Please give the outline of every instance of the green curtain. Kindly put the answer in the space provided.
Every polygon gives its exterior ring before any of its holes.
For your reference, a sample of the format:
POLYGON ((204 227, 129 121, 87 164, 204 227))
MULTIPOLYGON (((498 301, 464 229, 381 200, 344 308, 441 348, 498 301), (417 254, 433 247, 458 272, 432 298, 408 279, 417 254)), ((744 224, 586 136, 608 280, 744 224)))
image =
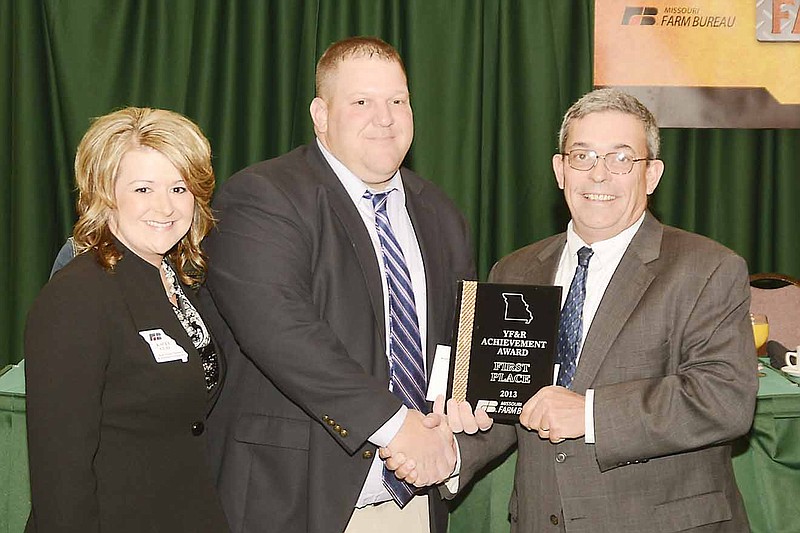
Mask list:
MULTIPOLYGON (((211 140, 219 183, 245 165, 277 155, 313 138, 308 106, 312 97, 315 60, 331 41, 353 34, 376 34, 397 46, 407 63, 417 133, 408 164, 448 190, 472 223, 480 275, 485 276, 494 261, 515 248, 562 230, 569 217, 550 170, 557 128, 567 106, 592 86, 593 0, 60 0, 0 0, 0 176, 0 365, 21 359, 25 313, 48 276, 53 257, 75 223, 72 165, 75 149, 91 118, 128 104, 176 109, 198 122, 211 140)), ((800 277, 800 256, 792 235, 796 214, 792 204, 800 195, 800 133, 796 130, 665 130, 663 145, 666 174, 651 204, 662 221, 715 238, 747 258, 751 271, 779 271, 800 277)))

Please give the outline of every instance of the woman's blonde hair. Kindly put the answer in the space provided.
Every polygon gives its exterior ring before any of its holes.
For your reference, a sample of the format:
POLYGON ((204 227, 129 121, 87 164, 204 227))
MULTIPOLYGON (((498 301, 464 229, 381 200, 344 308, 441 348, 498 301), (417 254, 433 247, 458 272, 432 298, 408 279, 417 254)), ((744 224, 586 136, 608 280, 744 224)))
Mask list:
POLYGON ((128 151, 144 147, 156 150, 167 158, 179 172, 194 197, 194 215, 189 231, 168 254, 179 276, 184 283, 192 285, 202 282, 206 268, 206 259, 200 247, 200 242, 215 224, 209 203, 216 183, 211 161, 210 144, 196 124, 178 113, 159 109, 128 107, 95 119, 78 146, 75 162, 75 174, 78 190, 77 210, 79 218, 74 227, 73 235, 78 253, 93 250, 100 265, 111 271, 123 256, 115 245, 109 225, 110 212, 116 208, 115 183, 121 159, 128 151))

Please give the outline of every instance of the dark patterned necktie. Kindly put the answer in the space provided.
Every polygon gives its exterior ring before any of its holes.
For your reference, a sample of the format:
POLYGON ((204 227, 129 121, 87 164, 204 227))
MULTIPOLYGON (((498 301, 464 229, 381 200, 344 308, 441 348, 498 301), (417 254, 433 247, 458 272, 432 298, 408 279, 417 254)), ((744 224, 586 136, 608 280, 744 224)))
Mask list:
MULTIPOLYGON (((393 189, 386 192, 374 194, 367 191, 363 196, 371 200, 375 211, 376 227, 381 247, 385 274, 387 279, 389 310, 389 362, 391 387, 394 394, 400 398, 407 407, 425 413, 427 408, 424 393, 426 381, 419 326, 410 276, 403 254, 393 232, 387 215, 386 202, 393 189)), ((412 498, 415 490, 413 486, 397 479, 394 473, 383 467, 383 483, 399 506, 403 508, 412 498)))
POLYGON ((566 388, 571 387, 577 364, 578 353, 583 331, 582 317, 586 291, 586 279, 589 261, 593 254, 593 250, 588 247, 583 247, 577 252, 578 258, 578 264, 563 307, 560 316, 559 331, 556 361, 560 366, 557 384, 566 388))

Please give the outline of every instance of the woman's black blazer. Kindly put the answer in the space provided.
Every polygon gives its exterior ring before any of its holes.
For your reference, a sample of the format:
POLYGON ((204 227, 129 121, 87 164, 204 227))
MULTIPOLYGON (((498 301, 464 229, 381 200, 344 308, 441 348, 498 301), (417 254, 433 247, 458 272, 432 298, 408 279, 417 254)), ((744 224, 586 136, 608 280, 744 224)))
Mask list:
POLYGON ((112 272, 104 271, 91 252, 76 257, 44 287, 29 313, 25 336, 28 440, 32 509, 26 532, 136 532, 227 532, 224 516, 214 491, 206 456, 205 419, 212 400, 207 393, 200 358, 166 298, 158 269, 118 244, 124 256, 112 272), (141 333, 160 329, 187 352, 188 361, 158 362, 141 333))

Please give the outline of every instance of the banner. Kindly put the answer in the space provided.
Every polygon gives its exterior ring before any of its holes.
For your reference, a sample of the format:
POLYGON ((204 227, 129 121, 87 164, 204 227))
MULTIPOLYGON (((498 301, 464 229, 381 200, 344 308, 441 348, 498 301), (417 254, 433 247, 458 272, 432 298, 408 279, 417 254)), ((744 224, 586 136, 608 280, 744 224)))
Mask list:
POLYGON ((653 111, 661 127, 778 128, 800 128, 800 0, 696 0, 692 2, 648 0, 595 0, 595 37, 594 82, 596 86, 615 86, 634 94, 653 111))

